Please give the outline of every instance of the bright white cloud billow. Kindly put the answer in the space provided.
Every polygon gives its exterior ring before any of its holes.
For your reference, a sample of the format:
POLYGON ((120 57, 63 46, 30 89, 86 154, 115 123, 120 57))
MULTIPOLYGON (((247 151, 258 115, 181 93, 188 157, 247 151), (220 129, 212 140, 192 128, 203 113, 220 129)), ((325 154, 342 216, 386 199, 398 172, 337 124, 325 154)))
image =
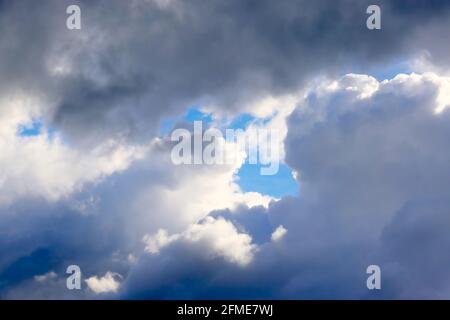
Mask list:
POLYGON ((287 229, 286 229, 282 225, 278 226, 276 230, 272 233, 271 238, 271 240, 275 242, 281 240, 287 233, 287 229))
POLYGON ((120 141, 110 140, 103 143, 90 150, 78 150, 63 142, 59 134, 49 134, 44 127, 39 134, 28 136, 21 136, 19 130, 21 126, 31 126, 34 118, 38 118, 41 111, 36 107, 40 102, 27 96, 11 97, 1 102, 3 106, 0 116, 0 165, 2 169, 0 173, 0 185, 2 189, 0 196, 0 205, 7 204, 25 197, 42 197, 52 201, 57 200, 81 189, 85 183, 95 183, 111 174, 125 170, 133 160, 142 158, 145 153, 145 147, 139 146, 124 145, 120 141))
POLYGON ((123 277, 119 274, 108 271, 103 277, 99 277, 95 276, 89 278, 85 280, 87 285, 89 289, 98 294, 101 293, 115 292, 119 289, 120 283, 117 279, 121 279, 123 277))
POLYGON ((244 233, 239 233, 232 223, 221 218, 216 219, 211 217, 206 217, 204 221, 191 225, 181 234, 168 235, 166 230, 160 230, 153 236, 148 235, 143 238, 146 245, 146 250, 150 253, 158 253, 161 249, 175 241, 182 241, 196 246, 198 250, 202 250, 203 254, 212 258, 221 257, 228 261, 239 265, 244 266, 250 263, 257 248, 252 242, 251 237, 244 233))

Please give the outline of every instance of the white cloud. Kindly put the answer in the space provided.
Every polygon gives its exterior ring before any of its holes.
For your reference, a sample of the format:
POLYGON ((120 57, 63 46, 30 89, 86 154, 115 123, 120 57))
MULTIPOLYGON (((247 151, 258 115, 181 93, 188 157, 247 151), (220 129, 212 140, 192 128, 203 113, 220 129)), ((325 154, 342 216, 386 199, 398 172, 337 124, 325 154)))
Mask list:
POLYGON ((0 205, 10 203, 17 199, 24 197, 42 197, 50 201, 55 201, 72 193, 79 190, 86 183, 95 183, 107 176, 127 169, 130 163, 144 155, 147 148, 140 146, 123 145, 120 140, 111 139, 88 151, 78 150, 63 142, 57 132, 52 137, 46 132, 46 128, 42 128, 41 134, 32 136, 18 136, 18 129, 20 125, 31 124, 33 120, 41 115, 40 101, 31 97, 21 96, 19 97, 11 97, 2 102, 5 107, 1 109, 0 118, 0 165, 2 169, 0 173, 0 185, 2 189, 0 196, 0 205))
POLYGON ((96 276, 91 277, 85 280, 90 290, 98 294, 100 293, 117 292, 120 286, 118 279, 122 279, 122 276, 120 274, 108 271, 104 276, 99 278, 96 276))
POLYGON ((57 278, 57 274, 53 271, 50 271, 50 272, 40 275, 38 275, 34 276, 35 281, 40 282, 45 282, 52 279, 56 279, 57 278))
POLYGON ((145 236, 143 239, 146 245, 146 251, 153 254, 157 253, 166 246, 174 242, 179 241, 193 245, 197 245, 204 255, 210 258, 221 257, 230 262, 241 266, 245 266, 251 262, 257 249, 256 245, 252 244, 252 238, 247 234, 239 232, 232 223, 222 218, 215 218, 207 216, 202 222, 190 225, 185 231, 179 234, 169 235, 166 230, 160 230, 153 236, 145 236))
POLYGON ((143 239, 143 240, 145 244, 145 251, 146 251, 153 254, 159 253, 160 249, 164 247, 174 241, 178 239, 179 237, 178 235, 174 235, 170 236, 168 233, 168 231, 163 229, 159 229, 157 233, 151 236, 149 235, 145 235, 143 239))
POLYGON ((287 229, 281 225, 276 228, 276 229, 272 234, 271 236, 271 240, 274 242, 276 242, 282 239, 287 233, 287 229))
POLYGON ((250 207, 261 205, 267 207, 274 198, 254 192, 243 192, 237 183, 235 175, 243 163, 245 155, 240 155, 233 164, 215 165, 174 165, 170 160, 170 145, 165 141, 155 141, 154 148, 145 160, 149 171, 156 171, 165 178, 161 183, 149 180, 144 182, 140 188, 134 192, 130 208, 126 209, 134 215, 142 217, 139 224, 154 225, 173 231, 183 229, 188 225, 200 220, 213 210, 232 209, 242 205, 250 207), (156 148, 162 148, 162 152, 158 152, 156 148), (157 198, 158 206, 154 205, 157 198))

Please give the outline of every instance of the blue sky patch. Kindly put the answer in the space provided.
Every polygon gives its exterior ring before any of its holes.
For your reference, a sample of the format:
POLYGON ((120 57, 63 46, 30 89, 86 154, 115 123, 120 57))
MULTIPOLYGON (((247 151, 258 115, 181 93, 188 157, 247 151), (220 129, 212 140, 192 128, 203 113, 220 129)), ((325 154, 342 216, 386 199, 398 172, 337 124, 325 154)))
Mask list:
POLYGON ((49 141, 53 140, 56 134, 56 129, 52 127, 45 127, 42 121, 35 119, 33 119, 31 123, 32 124, 25 124, 27 125, 22 124, 18 126, 17 133, 18 136, 23 137, 35 137, 39 136, 45 132, 49 141))
POLYGON ((199 121, 203 121, 204 124, 208 124, 212 122, 212 120, 213 122, 212 113, 205 113, 195 107, 191 107, 183 117, 183 120, 190 122, 199 121))
POLYGON ((265 176, 260 174, 260 168, 268 165, 252 164, 245 163, 239 170, 237 174, 239 178, 236 182, 244 192, 258 192, 262 194, 272 196, 278 198, 287 195, 297 196, 299 192, 298 184, 292 175, 292 171, 288 165, 281 163, 277 174, 273 175, 267 175, 265 176))
MULTIPOLYGON (((262 194, 280 198, 286 195, 291 195, 296 196, 299 191, 298 185, 292 175, 292 171, 286 164, 280 163, 278 174, 263 176, 260 172, 261 167, 266 165, 244 163, 236 175, 237 177, 236 183, 240 186, 241 190, 245 192, 258 192, 262 194)), ((160 125, 160 135, 164 136, 170 134, 177 122, 184 121, 192 123, 195 121, 202 121, 205 128, 213 122, 212 114, 203 112, 198 107, 192 107, 182 116, 163 120, 160 125)), ((225 128, 235 129, 246 129, 252 123, 266 124, 273 117, 265 118, 258 118, 247 113, 243 113, 230 121, 225 128)), ((218 128, 223 130, 224 128, 218 128)))
POLYGON ((256 120, 257 120, 257 118, 247 113, 245 113, 240 115, 231 121, 228 127, 228 128, 235 129, 245 129, 249 125, 256 120))
POLYGON ((30 125, 19 125, 18 130, 18 135, 24 137, 29 137, 38 136, 42 133, 41 132, 43 126, 42 122, 35 120, 34 119, 30 125))
POLYGON ((170 118, 162 120, 160 124, 159 131, 160 136, 164 136, 169 135, 177 123, 177 122, 184 121, 193 123, 195 121, 202 121, 204 125, 209 125, 213 120, 212 113, 205 113, 200 110, 196 107, 191 107, 183 116, 179 117, 170 118))

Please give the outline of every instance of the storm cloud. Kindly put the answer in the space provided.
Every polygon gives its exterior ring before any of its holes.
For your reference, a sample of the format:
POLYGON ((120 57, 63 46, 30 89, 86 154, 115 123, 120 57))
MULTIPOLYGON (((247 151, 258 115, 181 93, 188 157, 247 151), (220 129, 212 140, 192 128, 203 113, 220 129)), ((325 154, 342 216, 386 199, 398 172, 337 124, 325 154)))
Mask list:
POLYGON ((376 1, 382 11, 382 30, 366 29, 366 8, 372 1, 278 1, 260 0, 202 1, 198 0, 28 1, 0 1, 0 251, 0 298, 88 299, 93 298, 307 298, 448 298, 449 288, 446 252, 448 246, 450 171, 449 73, 448 36, 450 5, 448 1, 376 1), (262 126, 283 131, 283 164, 292 170, 300 191, 296 196, 275 197, 251 191, 243 192, 238 184, 243 159, 229 166, 174 166, 170 160, 171 141, 159 129, 166 119, 178 119, 174 126, 191 126, 178 120, 192 105, 211 114, 216 124, 246 113, 265 121, 262 126), (371 264, 381 265, 384 288, 378 292, 366 290, 366 267, 371 264), (83 290, 68 291, 65 286, 66 268, 74 263, 83 269, 83 290), (66 29, 66 7, 74 3, 81 7, 82 30, 66 29), (23 134, 24 127, 33 134, 23 134))

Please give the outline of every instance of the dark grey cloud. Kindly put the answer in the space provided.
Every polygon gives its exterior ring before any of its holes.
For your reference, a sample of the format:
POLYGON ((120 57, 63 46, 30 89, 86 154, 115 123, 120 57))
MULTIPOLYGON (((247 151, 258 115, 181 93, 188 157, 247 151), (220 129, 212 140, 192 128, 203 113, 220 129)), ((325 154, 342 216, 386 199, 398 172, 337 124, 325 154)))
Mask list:
POLYGON ((82 31, 70 31, 65 28, 65 7, 74 1, 36 1, 3 4, 0 19, 4 35, 1 41, 2 81, 10 90, 19 89, 50 97, 52 112, 49 121, 76 141, 88 144, 113 134, 138 137, 147 137, 156 132, 158 121, 162 117, 179 113, 193 103, 218 105, 221 110, 228 112, 242 111, 246 102, 268 93, 273 94, 288 92, 321 73, 345 72, 355 67, 364 69, 395 61, 402 54, 413 54, 425 48, 438 56, 446 55, 447 49, 430 32, 447 21, 448 13, 448 2, 442 1, 407 3, 402 1, 388 2, 381 1, 383 25, 382 31, 370 31, 365 28, 367 1, 285 1, 281 2, 265 1, 169 1, 167 6, 158 5, 158 1, 78 1, 82 9, 82 31), (60 76, 52 75, 50 70, 61 63, 68 63, 70 71, 60 76), (421 31, 427 35, 426 42, 419 35, 421 31))
POLYGON ((431 197, 409 202, 396 214, 389 225, 385 228, 382 238, 382 253, 387 272, 387 278, 392 287, 398 291, 398 297, 411 297, 425 299, 432 297, 439 299, 449 299, 449 285, 447 265, 449 264, 449 258, 445 251, 450 243, 450 238, 447 231, 450 222, 448 197, 443 198, 431 197))

